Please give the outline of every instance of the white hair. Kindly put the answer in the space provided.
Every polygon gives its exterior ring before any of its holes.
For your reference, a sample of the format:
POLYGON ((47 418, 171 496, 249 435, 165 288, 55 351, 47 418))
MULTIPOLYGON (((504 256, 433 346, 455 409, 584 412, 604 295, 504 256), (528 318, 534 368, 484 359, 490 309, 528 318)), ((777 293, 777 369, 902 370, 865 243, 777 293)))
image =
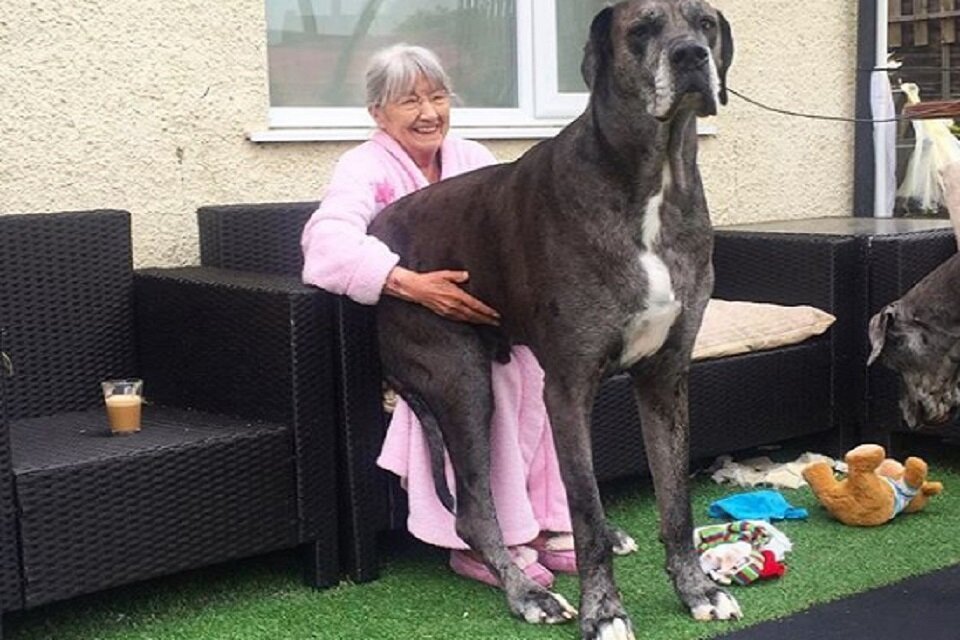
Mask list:
POLYGON ((436 88, 452 93, 452 84, 437 57, 432 51, 423 47, 409 45, 401 43, 381 50, 374 54, 368 64, 365 76, 366 80, 366 105, 381 107, 390 102, 413 92, 418 78, 421 74, 436 88))

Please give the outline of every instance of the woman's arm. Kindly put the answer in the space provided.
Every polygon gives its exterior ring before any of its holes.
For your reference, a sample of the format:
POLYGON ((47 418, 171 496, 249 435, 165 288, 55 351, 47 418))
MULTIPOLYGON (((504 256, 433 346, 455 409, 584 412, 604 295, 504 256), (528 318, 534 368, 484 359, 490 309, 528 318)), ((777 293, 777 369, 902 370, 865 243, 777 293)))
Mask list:
POLYGON ((400 259, 383 242, 367 233, 367 228, 378 211, 371 171, 376 171, 376 160, 358 150, 346 153, 337 163, 321 205, 305 226, 301 241, 304 258, 303 281, 337 294, 343 294, 362 304, 374 304, 378 301, 389 273, 400 259))
MULTIPOLYGON (((343 294, 362 304, 375 304, 382 293, 420 304, 445 317, 460 321, 495 325, 499 323, 499 314, 463 290, 458 284, 468 281, 468 273, 461 271, 438 271, 420 274, 397 266, 399 259, 383 242, 367 233, 367 228, 379 211, 377 199, 376 159, 358 148, 345 154, 337 164, 322 202, 305 227, 301 241, 304 257, 303 281, 337 294, 343 294)), ((380 182, 388 181, 384 175, 380 182)))

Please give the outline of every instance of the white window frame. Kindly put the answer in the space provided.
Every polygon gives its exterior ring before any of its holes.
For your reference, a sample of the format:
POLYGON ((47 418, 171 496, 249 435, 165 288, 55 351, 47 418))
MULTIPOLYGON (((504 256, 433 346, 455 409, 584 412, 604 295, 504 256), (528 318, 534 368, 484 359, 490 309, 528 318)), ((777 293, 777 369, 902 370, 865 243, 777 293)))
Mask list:
POLYGON ((570 119, 583 112, 587 105, 588 95, 587 91, 573 93, 560 91, 558 69, 558 43, 556 2, 564 0, 557 0, 553 2, 539 2, 535 9, 535 24, 548 25, 549 28, 533 29, 532 37, 534 56, 535 60, 551 61, 537 66, 534 73, 535 102, 534 115, 539 118, 561 118, 570 119))
MULTIPOLYGON (((455 107, 451 120, 451 130, 464 137, 483 139, 531 139, 552 137, 587 108, 588 92, 571 93, 559 91, 557 56, 556 3, 570 0, 516 0, 518 103, 517 108, 477 108, 455 107), (542 64, 534 64, 539 60, 548 61, 542 64)), ((365 140, 374 126, 365 107, 274 107, 268 109, 268 130, 249 132, 247 137, 254 142, 333 140, 365 140)), ((699 122, 699 133, 715 133, 715 126, 699 122)))

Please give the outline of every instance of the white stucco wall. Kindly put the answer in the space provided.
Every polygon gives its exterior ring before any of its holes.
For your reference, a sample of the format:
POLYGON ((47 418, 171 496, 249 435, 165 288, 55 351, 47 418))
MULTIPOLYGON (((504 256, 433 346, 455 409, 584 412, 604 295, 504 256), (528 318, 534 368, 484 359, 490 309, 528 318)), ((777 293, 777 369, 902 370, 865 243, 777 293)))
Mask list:
MULTIPOLYGON (((186 264, 197 260, 195 209, 201 204, 317 199, 337 156, 352 143, 250 143, 244 134, 265 128, 268 103, 263 0, 122 2, 115 0, 4 0, 0 9, 0 209, 0 213, 54 211, 93 208, 122 208, 133 212, 135 260, 139 266, 186 264)), ((764 113, 735 99, 717 120, 719 134, 702 142, 702 170, 716 224, 767 219, 850 214, 852 198, 853 126, 793 119, 764 113)), ((733 25, 738 49, 730 85, 760 100, 794 109, 846 115, 853 113, 856 36, 855 3, 831 0, 715 0, 733 25)), ((490 142, 498 157, 511 160, 529 146, 530 141, 490 142)))
MULTIPOLYGON (((793 218, 851 215, 853 203, 853 172, 854 124, 795 118, 769 113, 730 95, 730 105, 717 119, 720 134, 701 145, 701 168, 715 225, 793 218)), ((853 117, 857 42, 857 3, 850 0, 716 0, 715 5, 722 10, 733 26, 737 53, 728 80, 730 86, 750 97, 769 105, 801 112, 853 117)))

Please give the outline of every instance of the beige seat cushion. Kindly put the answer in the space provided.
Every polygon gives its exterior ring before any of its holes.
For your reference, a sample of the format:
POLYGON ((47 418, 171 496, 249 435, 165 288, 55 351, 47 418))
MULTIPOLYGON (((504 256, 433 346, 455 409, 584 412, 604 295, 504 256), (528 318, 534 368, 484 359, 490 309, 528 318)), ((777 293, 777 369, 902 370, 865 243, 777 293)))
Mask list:
POLYGON ((811 337, 824 333, 836 320, 834 316, 817 308, 809 306, 785 306, 772 304, 711 299, 706 309, 701 328, 696 340, 693 353, 693 360, 713 358, 769 349, 799 343, 811 337))

